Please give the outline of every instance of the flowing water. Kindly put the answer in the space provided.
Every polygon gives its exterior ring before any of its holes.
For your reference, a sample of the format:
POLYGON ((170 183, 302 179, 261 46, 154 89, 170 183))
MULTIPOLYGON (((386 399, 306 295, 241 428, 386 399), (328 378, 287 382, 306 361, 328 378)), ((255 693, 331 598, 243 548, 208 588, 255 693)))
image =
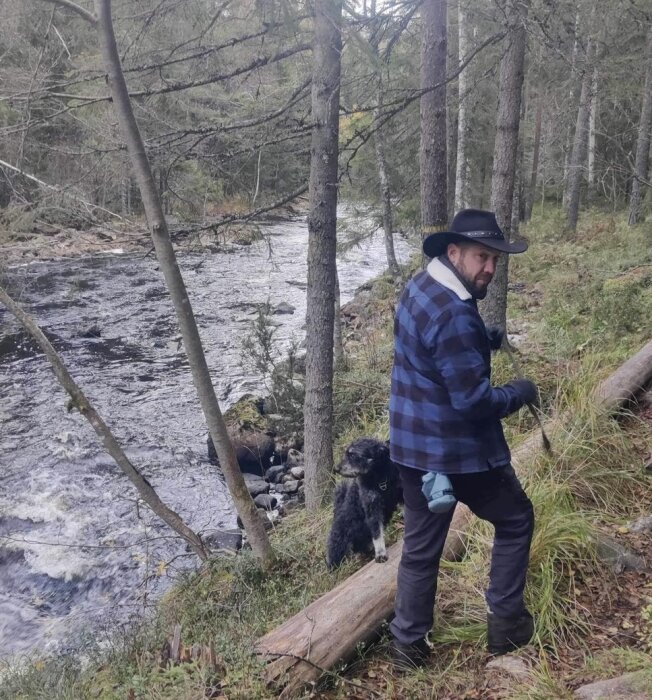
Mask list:
MULTIPOLYGON (((101 446, 90 425, 78 413, 66 411, 67 397, 56 381, 49 364, 6 310, 0 307, 0 658, 64 647, 83 632, 141 615, 183 569, 197 564, 180 540, 137 500, 134 489, 101 446)), ((181 344, 174 313, 155 260, 142 255, 108 255, 26 265, 5 270, 2 281, 12 296, 26 305, 63 357, 71 373, 118 438, 131 460, 153 484, 163 501, 178 512, 194 530, 204 533, 235 527, 235 513, 224 484, 206 456, 206 429, 181 344)), ((220 403, 225 409, 246 392, 263 393, 262 380, 242 365, 240 346, 261 303, 288 303, 297 308, 293 314, 274 316, 279 324, 276 334, 282 345, 302 338, 305 316, 307 228, 304 220, 266 227, 266 241, 228 253, 183 254, 180 261, 220 403)), ((338 260, 342 303, 351 298, 356 288, 386 267, 381 233, 338 260)), ((410 252, 406 241, 397 240, 398 259, 405 262, 410 252)))

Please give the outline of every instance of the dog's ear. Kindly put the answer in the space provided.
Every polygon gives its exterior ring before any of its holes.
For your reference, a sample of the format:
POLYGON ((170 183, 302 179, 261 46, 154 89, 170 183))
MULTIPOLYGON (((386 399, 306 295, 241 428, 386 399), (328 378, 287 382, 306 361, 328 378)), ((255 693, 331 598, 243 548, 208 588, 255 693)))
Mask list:
POLYGON ((383 444, 379 444, 378 448, 379 454, 379 456, 384 459, 389 459, 390 454, 389 445, 389 441, 387 441, 383 444))

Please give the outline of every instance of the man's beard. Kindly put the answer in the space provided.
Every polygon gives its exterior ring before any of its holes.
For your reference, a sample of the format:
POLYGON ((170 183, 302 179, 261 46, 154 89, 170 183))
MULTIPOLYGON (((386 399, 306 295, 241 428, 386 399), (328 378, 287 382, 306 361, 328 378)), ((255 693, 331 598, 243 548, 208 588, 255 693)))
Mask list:
POLYGON ((460 275, 466 283, 467 288, 472 295, 474 299, 481 300, 486 297, 490 280, 484 284, 479 284, 475 282, 475 280, 470 279, 462 267, 462 269, 457 268, 460 275))

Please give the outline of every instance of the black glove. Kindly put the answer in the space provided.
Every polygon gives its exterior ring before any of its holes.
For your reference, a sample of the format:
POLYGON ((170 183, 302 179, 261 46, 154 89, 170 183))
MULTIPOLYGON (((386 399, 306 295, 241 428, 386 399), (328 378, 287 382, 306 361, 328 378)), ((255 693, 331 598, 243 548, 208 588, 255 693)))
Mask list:
POLYGON ((488 337, 491 350, 496 350, 500 349, 503 341, 504 335, 504 331, 501 327, 497 326, 487 326, 486 331, 488 337))
POLYGON ((524 379, 517 379, 509 382, 507 386, 511 386, 517 393, 524 403, 530 404, 538 408, 539 405, 539 396, 537 387, 531 380, 522 378, 524 379))

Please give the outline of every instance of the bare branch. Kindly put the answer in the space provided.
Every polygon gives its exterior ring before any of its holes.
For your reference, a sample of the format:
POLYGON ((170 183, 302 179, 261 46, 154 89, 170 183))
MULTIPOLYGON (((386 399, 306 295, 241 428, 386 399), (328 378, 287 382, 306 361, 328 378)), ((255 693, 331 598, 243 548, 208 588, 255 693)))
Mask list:
POLYGON ((0 166, 5 167, 13 171, 47 189, 69 197, 77 201, 90 209, 96 209, 105 212, 111 216, 124 221, 123 217, 99 205, 94 204, 73 193, 68 192, 56 186, 51 185, 24 171, 0 159, 0 166))
POLYGON ((78 5, 70 0, 40 0, 43 2, 47 2, 67 8, 71 10, 93 25, 97 25, 97 18, 93 13, 78 5))

